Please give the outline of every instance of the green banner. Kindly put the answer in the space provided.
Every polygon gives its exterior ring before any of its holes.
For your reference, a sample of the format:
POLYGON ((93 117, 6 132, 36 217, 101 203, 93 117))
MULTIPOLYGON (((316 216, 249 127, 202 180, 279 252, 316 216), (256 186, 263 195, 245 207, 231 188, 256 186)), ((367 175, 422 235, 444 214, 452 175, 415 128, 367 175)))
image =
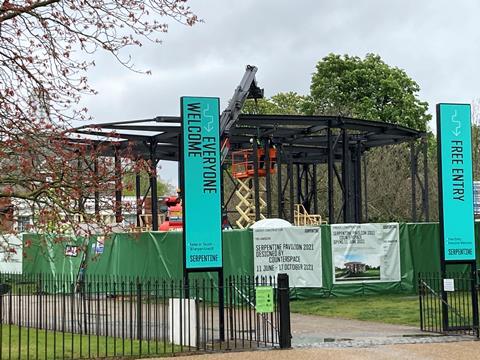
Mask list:
POLYGON ((181 97, 183 144, 183 173, 182 190, 184 194, 183 200, 184 222, 185 264, 187 269, 222 268, 221 200, 221 184, 219 134, 219 98, 191 97, 181 97))
POLYGON ((470 104, 438 104, 437 109, 437 127, 439 146, 439 165, 440 203, 440 220, 444 249, 443 257, 447 261, 464 261, 475 260, 474 216, 473 205, 472 153, 471 148, 471 117, 470 104))
MULTIPOLYGON (((99 240, 93 237, 87 244, 86 239, 61 241, 53 236, 42 236, 30 234, 23 235, 23 274, 54 274, 62 276, 68 275, 75 279, 81 270, 80 265, 82 256, 68 256, 67 245, 76 244, 81 251, 88 251, 85 273, 89 276, 118 276, 124 279, 179 280, 183 278, 183 248, 181 232, 144 232, 142 233, 115 233, 105 237, 103 251, 99 251, 99 240)), ((314 288, 293 287, 290 291, 291 299, 302 299, 316 297, 386 294, 391 293, 414 293, 417 287, 417 273, 422 272, 440 272, 440 232, 438 223, 419 223, 417 224, 400 224, 400 264, 401 276, 400 281, 382 282, 363 281, 352 283, 334 283, 334 262, 330 225, 321 225, 322 254, 316 265, 322 268, 322 287, 314 288)), ((246 275, 255 276, 254 265, 255 248, 253 244, 252 230, 230 230, 223 232, 224 262, 224 275, 227 280, 229 276, 246 275)), ((216 283, 218 275, 213 272, 191 275, 192 279, 210 279, 216 283)), ((476 223, 475 227, 477 248, 476 252, 480 251, 480 223, 476 223)), ((467 265, 459 265, 451 271, 463 272, 467 270, 467 265)))

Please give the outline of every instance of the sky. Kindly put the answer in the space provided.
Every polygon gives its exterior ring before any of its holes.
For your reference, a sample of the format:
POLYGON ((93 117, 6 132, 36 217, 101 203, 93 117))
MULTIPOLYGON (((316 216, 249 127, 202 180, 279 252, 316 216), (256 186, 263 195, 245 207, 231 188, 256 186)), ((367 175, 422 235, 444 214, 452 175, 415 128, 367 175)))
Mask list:
MULTIPOLYGON (((330 53, 364 56, 368 53, 378 53, 387 64, 404 69, 420 86, 420 99, 428 102, 433 116, 436 102, 471 102, 480 97, 480 73, 478 67, 480 56, 480 28, 478 21, 480 2, 475 0, 296 0, 191 0, 187 3, 203 22, 191 27, 170 23, 169 32, 162 36, 162 44, 145 44, 140 48, 130 48, 122 54, 132 56, 137 68, 152 71, 152 75, 137 74, 123 67, 110 56, 100 53, 95 54, 96 67, 89 72, 90 83, 100 93, 82 100, 97 123, 104 122, 150 118, 160 115, 179 115, 180 96, 219 96, 223 110, 243 75, 245 67, 249 63, 258 67, 256 79, 268 97, 280 92, 292 91, 308 95, 311 77, 317 62, 330 53)), ((159 177, 176 185, 178 176, 176 163, 163 162, 159 177)))

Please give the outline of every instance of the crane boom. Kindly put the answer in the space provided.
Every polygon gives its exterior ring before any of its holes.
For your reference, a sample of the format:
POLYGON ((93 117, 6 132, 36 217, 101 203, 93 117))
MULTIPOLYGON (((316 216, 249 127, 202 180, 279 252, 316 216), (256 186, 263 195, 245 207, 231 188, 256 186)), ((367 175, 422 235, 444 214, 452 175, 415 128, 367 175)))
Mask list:
POLYGON ((220 117, 220 134, 222 138, 222 155, 221 162, 223 163, 228 152, 229 143, 228 142, 228 135, 230 128, 234 125, 238 118, 245 102, 247 98, 256 99, 263 98, 264 94, 264 90, 258 87, 255 77, 257 71, 257 67, 251 65, 247 65, 244 75, 239 85, 235 90, 233 95, 227 107, 222 113, 220 117))

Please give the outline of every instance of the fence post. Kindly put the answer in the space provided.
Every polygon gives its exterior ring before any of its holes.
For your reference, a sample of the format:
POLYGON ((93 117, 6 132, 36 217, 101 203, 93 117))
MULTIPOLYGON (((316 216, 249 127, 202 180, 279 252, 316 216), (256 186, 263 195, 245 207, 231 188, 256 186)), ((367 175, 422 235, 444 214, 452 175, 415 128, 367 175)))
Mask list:
POLYGON ((421 273, 418 273, 418 285, 419 303, 420 323, 420 330, 423 331, 424 329, 423 309, 423 302, 422 304, 423 298, 423 292, 422 277, 421 273))
POLYGON ((140 342, 139 347, 140 353, 141 355, 142 347, 142 284, 138 278, 137 279, 137 300, 136 298, 137 306, 137 337, 140 342))
POLYGON ((479 328, 479 313, 478 304, 477 281, 477 272, 476 261, 474 260, 471 265, 471 280, 470 278, 471 285, 472 310, 473 316, 473 324, 474 332, 477 338, 479 338, 480 337, 479 328))
POLYGON ((289 294, 289 279, 288 274, 278 274, 277 285, 277 297, 278 301, 279 313, 279 343, 281 349, 286 349, 291 348, 291 336, 290 317, 289 294))

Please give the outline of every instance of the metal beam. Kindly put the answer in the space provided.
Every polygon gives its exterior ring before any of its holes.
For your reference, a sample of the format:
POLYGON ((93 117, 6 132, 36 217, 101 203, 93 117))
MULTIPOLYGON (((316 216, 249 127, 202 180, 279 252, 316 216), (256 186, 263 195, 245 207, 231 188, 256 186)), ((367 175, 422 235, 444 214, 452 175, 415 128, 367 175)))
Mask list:
POLYGON ((332 134, 332 130, 328 127, 327 137, 328 135, 328 145, 329 143, 328 151, 328 209, 329 223, 335 223, 334 204, 334 188, 333 184, 334 168, 333 169, 334 163, 334 159, 333 155, 334 151, 334 147, 332 134))
POLYGON ((415 145, 414 141, 411 141, 410 145, 411 177, 411 210, 412 222, 416 222, 417 220, 417 214, 416 193, 416 184, 417 166, 417 162, 415 154, 415 145))
POLYGON ((277 168, 277 207, 278 211, 277 214, 278 218, 282 218, 284 201, 283 195, 282 180, 282 150, 281 146, 277 146, 277 164, 276 162, 277 168))
POLYGON ((158 220, 158 208, 157 185, 157 159, 155 155, 156 142, 152 141, 150 144, 150 158, 151 162, 150 177, 151 199, 152 219, 152 230, 157 232, 159 227, 158 220))
POLYGON ((271 178, 270 169, 271 165, 270 154, 270 150, 269 152, 270 147, 268 139, 264 139, 264 152, 265 160, 264 164, 266 173, 266 191, 267 213, 267 218, 271 218, 272 216, 271 191, 271 178))
POLYGON ((314 214, 318 214, 319 213, 318 202, 318 198, 317 179, 317 164, 313 164, 312 167, 312 182, 313 202, 313 206, 314 214))
POLYGON ((426 135, 425 135, 422 140, 423 144, 424 170, 424 182, 423 201, 425 221, 428 222, 430 221, 429 212, 429 182, 428 159, 428 139, 426 135))
POLYGON ((136 205, 136 226, 138 227, 142 226, 141 225, 142 205, 143 203, 141 199, 141 177, 139 171, 140 170, 136 170, 135 175, 135 185, 136 205))
POLYGON ((259 183, 259 177, 258 150, 258 145, 257 140, 255 137, 253 140, 253 151, 252 151, 254 170, 254 179, 253 177, 254 184, 254 188, 255 210, 255 221, 259 221, 260 219, 260 206, 259 183))
POLYGON ((291 158, 290 156, 288 159, 288 167, 287 171, 288 171, 289 192, 289 199, 290 217, 290 221, 293 225, 294 223, 294 193, 293 172, 293 162, 291 158))
POLYGON ((342 175, 341 180, 343 184, 343 222, 345 223, 350 222, 349 209, 350 200, 349 188, 348 183, 350 174, 349 171, 349 163, 350 159, 349 159, 348 136, 347 132, 344 128, 342 131, 342 175))
POLYGON ((123 219, 122 214, 122 176, 121 161, 121 157, 116 150, 114 159, 115 175, 115 219, 116 223, 121 223, 123 219))

